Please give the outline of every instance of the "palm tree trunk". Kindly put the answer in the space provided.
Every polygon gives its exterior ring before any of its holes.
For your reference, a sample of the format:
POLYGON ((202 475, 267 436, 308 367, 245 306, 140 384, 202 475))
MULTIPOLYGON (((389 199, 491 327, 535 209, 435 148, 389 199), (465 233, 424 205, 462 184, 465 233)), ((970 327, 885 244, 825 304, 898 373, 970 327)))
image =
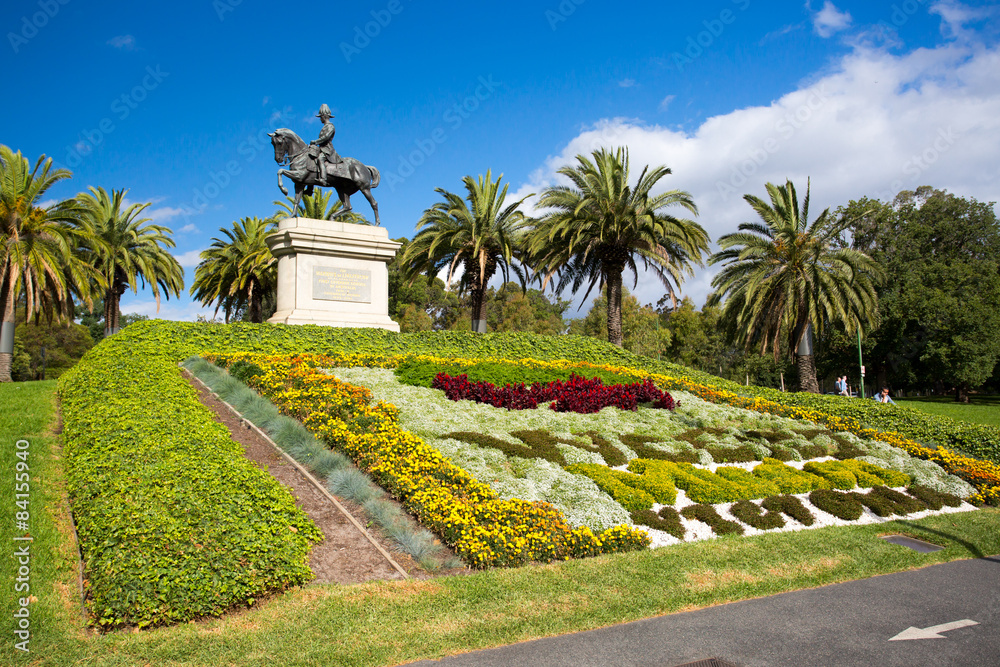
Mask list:
POLYGON ((0 314, 2 318, 0 322, 0 382, 12 382, 11 374, 14 346, 15 320, 15 310, 16 300, 8 288, 13 281, 6 279, 3 283, 3 289, 0 289, 0 314))
POLYGON ((622 318, 622 269, 616 271, 611 269, 606 277, 607 291, 607 309, 608 317, 607 324, 608 342, 619 347, 623 347, 622 318))
POLYGON ((801 391, 820 394, 819 386, 816 375, 815 359, 813 349, 812 329, 811 322, 807 322, 797 342, 796 349, 796 357, 799 374, 799 383, 801 391))
POLYGON ((253 291, 250 301, 249 316, 251 322, 259 324, 263 322, 262 313, 262 298, 259 286, 257 286, 253 291))
POLYGON ((820 393, 816 375, 815 357, 812 355, 797 355, 797 363, 799 378, 800 390, 813 393, 820 393))
POLYGON ((107 291, 105 299, 105 337, 118 333, 120 330, 120 299, 125 290, 125 285, 116 285, 107 291))
POLYGON ((485 293, 485 287, 474 287, 471 291, 472 310, 471 327, 473 332, 478 333, 487 333, 485 293))

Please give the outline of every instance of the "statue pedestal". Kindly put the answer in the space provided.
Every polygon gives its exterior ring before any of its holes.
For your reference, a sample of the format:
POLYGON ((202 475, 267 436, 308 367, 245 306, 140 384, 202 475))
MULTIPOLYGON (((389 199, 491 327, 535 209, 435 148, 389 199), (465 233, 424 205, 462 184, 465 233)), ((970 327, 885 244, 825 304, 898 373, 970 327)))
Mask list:
POLYGON ((319 325, 341 327, 371 327, 399 331, 399 325, 388 317, 388 266, 400 244, 390 240, 386 228, 298 217, 279 220, 278 231, 266 241, 278 263, 277 312, 268 321, 274 323, 319 325))

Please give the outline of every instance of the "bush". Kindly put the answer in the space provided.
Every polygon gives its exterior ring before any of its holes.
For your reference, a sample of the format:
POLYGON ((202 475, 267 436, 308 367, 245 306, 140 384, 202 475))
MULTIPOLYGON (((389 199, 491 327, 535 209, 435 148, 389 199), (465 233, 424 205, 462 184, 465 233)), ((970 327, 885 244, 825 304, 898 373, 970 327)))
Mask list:
POLYGON ((791 495, 779 495, 769 497, 763 500, 762 505, 763 508, 772 512, 779 512, 793 519, 806 526, 810 526, 815 522, 815 518, 811 512, 806 508, 798 497, 791 495))
POLYGON ((736 534, 742 535, 745 531, 741 525, 735 522, 723 519, 712 505, 700 504, 685 506, 680 512, 685 518, 698 520, 710 526, 717 535, 736 534))
POLYGON ((769 510, 749 500, 741 500, 734 503, 730 508, 730 513, 740 521, 760 530, 769 530, 783 527, 785 523, 780 511, 769 510))
POLYGON ((831 489, 818 489, 809 493, 809 501, 815 506, 823 511, 850 522, 856 520, 860 517, 864 510, 862 503, 857 499, 856 494, 839 492, 831 489))
POLYGON ((219 615, 234 607, 253 604, 256 599, 312 578, 308 563, 309 544, 323 537, 310 519, 297 508, 287 489, 244 457, 242 448, 199 402, 193 389, 181 378, 176 365, 154 354, 104 344, 92 351, 60 380, 68 486, 85 566, 88 606, 98 626, 107 628, 124 625, 149 626, 219 615))

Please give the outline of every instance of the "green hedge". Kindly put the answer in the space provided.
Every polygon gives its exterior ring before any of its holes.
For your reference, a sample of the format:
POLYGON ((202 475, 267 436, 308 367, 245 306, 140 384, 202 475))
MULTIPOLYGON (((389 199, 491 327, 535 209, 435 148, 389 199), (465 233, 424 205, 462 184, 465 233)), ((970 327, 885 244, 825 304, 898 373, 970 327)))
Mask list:
POLYGON ((317 527, 296 506, 287 489, 248 460, 223 425, 216 423, 174 364, 149 343, 116 336, 89 352, 82 362, 60 380, 68 486, 85 565, 88 605, 99 627, 159 625, 219 614, 236 606, 252 604, 259 597, 309 579, 308 556, 311 541, 322 539, 317 527))

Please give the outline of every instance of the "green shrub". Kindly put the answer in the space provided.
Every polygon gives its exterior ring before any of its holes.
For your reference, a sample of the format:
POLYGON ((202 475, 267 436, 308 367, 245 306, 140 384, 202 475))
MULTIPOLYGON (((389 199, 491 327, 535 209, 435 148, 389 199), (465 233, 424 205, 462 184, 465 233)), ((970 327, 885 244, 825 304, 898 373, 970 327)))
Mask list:
POLYGON ((657 499, 646 490, 639 487, 640 476, 613 470, 605 466, 597 464, 572 464, 565 469, 569 472, 583 475, 594 481, 598 488, 610 496, 630 513, 650 509, 657 499))
POLYGON ((229 433, 198 400, 192 387, 181 377, 177 367, 144 344, 133 350, 115 344, 116 335, 87 354, 60 382, 68 485, 88 583, 88 606, 97 625, 107 628, 124 625, 149 626, 219 615, 232 608, 252 604, 258 598, 310 579, 308 564, 309 543, 322 538, 316 526, 296 506, 287 489, 244 457, 242 447, 232 441, 229 433))
POLYGON ((788 494, 794 494, 805 493, 815 489, 830 487, 830 483, 821 477, 790 467, 775 459, 765 458, 762 463, 753 469, 753 475, 774 484, 781 493, 788 494))
POLYGON ((763 508, 772 512, 779 512, 793 519, 806 526, 810 526, 815 522, 815 518, 811 512, 806 508, 798 497, 791 495, 779 495, 769 497, 763 500, 762 505, 763 508))
POLYGON ((785 523, 780 511, 769 510, 749 500, 741 500, 734 503, 730 508, 730 513, 740 521, 760 530, 769 530, 783 527, 785 523))
POLYGON ((917 484, 912 484, 907 489, 908 493, 922 502, 931 509, 937 511, 946 505, 950 507, 959 507, 962 503, 961 498, 951 494, 937 491, 929 487, 917 484))
POLYGON ((819 509, 842 519, 850 521, 857 520, 865 510, 862 504, 855 496, 859 494, 844 493, 830 489, 818 489, 809 493, 809 501, 819 509))
POLYGON ((880 517, 886 517, 894 514, 902 516, 926 509, 926 505, 920 500, 884 486, 875 486, 867 493, 856 493, 851 494, 860 502, 867 507, 880 517))
POLYGON ((853 471, 844 468, 841 461, 826 461, 824 462, 812 462, 806 463, 803 467, 803 471, 823 478, 830 482, 834 488, 844 490, 851 490, 857 486, 857 479, 853 471))
POLYGON ((683 541, 685 534, 685 530, 681 521, 680 514, 675 508, 667 506, 660 509, 658 513, 648 509, 639 510, 631 513, 631 517, 634 523, 647 526, 667 533, 683 541))
POLYGON ((717 535, 736 534, 742 535, 745 531, 741 525, 735 522, 723 519, 712 505, 702 504, 685 506, 680 512, 685 518, 698 520, 710 526, 717 535))

